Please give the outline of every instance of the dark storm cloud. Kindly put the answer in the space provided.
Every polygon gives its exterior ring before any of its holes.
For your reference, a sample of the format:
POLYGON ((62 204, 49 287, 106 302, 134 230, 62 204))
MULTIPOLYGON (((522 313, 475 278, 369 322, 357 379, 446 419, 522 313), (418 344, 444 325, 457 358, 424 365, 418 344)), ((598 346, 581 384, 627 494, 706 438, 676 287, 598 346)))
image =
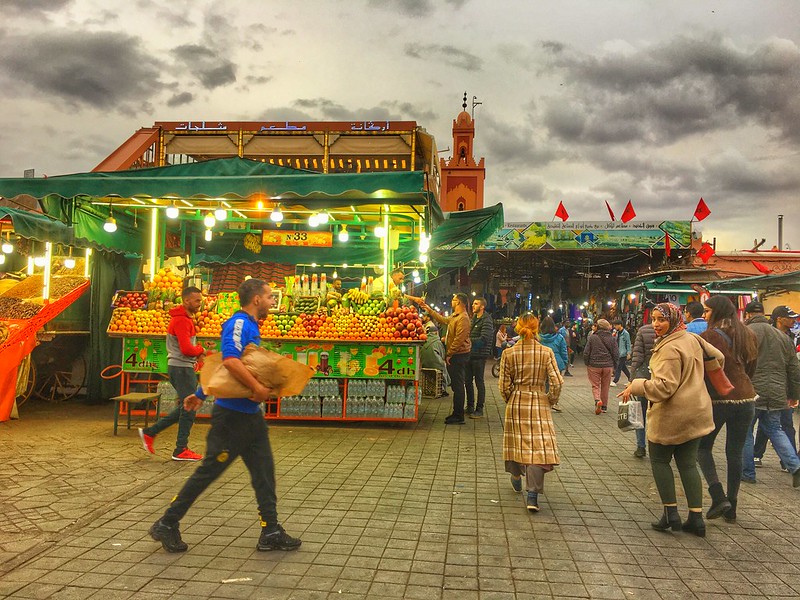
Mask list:
POLYGON ((423 126, 427 123, 434 123, 438 117, 436 113, 428 108, 419 107, 410 102, 388 101, 383 101, 380 105, 390 110, 390 119, 404 120, 408 119, 416 121, 423 126))
POLYGON ((205 88, 209 90, 236 82, 236 66, 229 60, 221 55, 216 51, 208 47, 195 44, 186 44, 174 48, 171 52, 176 58, 181 63, 187 68, 189 74, 197 78, 205 88))
POLYGON ((643 139, 659 144, 666 144, 695 133, 736 128, 748 122, 775 129, 784 138, 796 142, 800 141, 800 100, 796 92, 800 87, 800 50, 792 41, 777 39, 765 40, 752 47, 740 48, 718 34, 708 34, 701 37, 678 36, 665 43, 628 53, 611 52, 600 56, 589 55, 553 42, 544 43, 543 48, 549 55, 549 63, 554 73, 564 78, 565 97, 551 98, 545 117, 547 126, 555 137, 569 141, 596 144, 622 142, 643 139))
POLYGON ((558 157, 560 153, 553 145, 545 146, 536 137, 532 127, 516 122, 508 122, 500 120, 490 113, 476 115, 476 146, 488 148, 486 153, 490 158, 493 167, 500 168, 517 169, 522 166, 534 167, 545 165, 558 157))
POLYGON ((62 9, 72 2, 72 0, 2 0, 0 3, 0 9, 8 10, 13 14, 33 17, 38 16, 42 13, 56 12, 62 9))
POLYGON ((793 164, 765 167, 758 162, 747 159, 737 152, 727 152, 703 162, 704 170, 703 176, 707 185, 712 186, 720 192, 725 194, 734 193, 745 194, 758 197, 794 190, 800 189, 800 176, 793 164))
POLYGON ((194 98, 193 94, 185 91, 174 95, 167 100, 167 107, 175 107, 184 105, 190 103, 194 98))
POLYGON ((293 103, 295 107, 301 110, 308 110, 318 118, 340 121, 368 119, 379 120, 390 120, 396 117, 385 107, 381 106, 369 108, 359 108, 353 109, 347 108, 338 103, 326 98, 317 98, 313 99, 298 99, 293 103))
POLYGON ((369 0, 368 4, 373 7, 390 9, 411 17, 423 17, 433 12, 434 8, 433 3, 429 0, 369 0))
POLYGON ((432 44, 407 44, 404 51, 405 55, 413 58, 422 59, 428 61, 439 61, 451 66, 469 71, 477 71, 481 70, 483 61, 480 57, 450 45, 432 44))
POLYGON ((99 108, 111 108, 126 112, 136 108, 161 88, 159 79, 161 64, 147 53, 140 39, 123 33, 84 32, 79 36, 72 31, 51 30, 46 32, 33 31, 22 36, 0 36, 0 76, 15 84, 4 87, 7 94, 25 84, 31 87, 48 99, 99 108))

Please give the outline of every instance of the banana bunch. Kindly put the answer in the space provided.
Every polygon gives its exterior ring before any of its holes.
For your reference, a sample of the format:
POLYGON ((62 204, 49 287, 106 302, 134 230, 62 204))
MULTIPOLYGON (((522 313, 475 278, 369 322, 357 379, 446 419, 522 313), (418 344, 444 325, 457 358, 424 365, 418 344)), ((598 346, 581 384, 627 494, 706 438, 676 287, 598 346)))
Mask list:
POLYGON ((370 298, 369 294, 360 290, 354 288, 347 291, 346 296, 350 299, 351 303, 358 305, 365 304, 370 298))

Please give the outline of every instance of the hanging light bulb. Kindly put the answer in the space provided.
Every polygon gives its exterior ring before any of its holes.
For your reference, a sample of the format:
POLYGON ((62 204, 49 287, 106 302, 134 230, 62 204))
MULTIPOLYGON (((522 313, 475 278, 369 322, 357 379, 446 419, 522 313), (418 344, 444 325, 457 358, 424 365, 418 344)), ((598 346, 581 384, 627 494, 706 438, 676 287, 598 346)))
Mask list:
POLYGON ((418 278, 419 276, 419 271, 416 269, 415 268, 412 272, 412 277, 414 278, 418 278))
POLYGON ((318 214, 319 223, 324 225, 328 223, 330 218, 330 215, 325 211, 323 211, 318 214))
POLYGON ((106 232, 110 233, 114 233, 117 229, 117 225, 116 221, 113 216, 109 216, 103 224, 103 228, 106 232))
POLYGON ((270 215, 270 219, 274 222, 279 223, 283 221, 284 217, 279 204, 277 204, 270 215))
POLYGON ((175 219, 179 217, 180 212, 178 208, 174 202, 165 210, 167 218, 171 219, 175 219))
POLYGON ((223 221, 227 219, 228 215, 228 213, 226 209, 221 206, 219 206, 214 212, 214 216, 217 221, 223 221))
POLYGON ((209 229, 213 228, 216 224, 216 219, 213 213, 210 212, 205 215, 203 222, 206 228, 209 229))
POLYGON ((0 254, 0 265, 4 264, 6 259, 4 254, 0 254))
POLYGON ((343 263, 343 269, 344 269, 348 268, 348 264, 347 263, 343 263))
POLYGON ((264 208, 264 202, 259 200, 256 205, 258 210, 263 210, 264 208))
POLYGON ((2 252, 5 254, 9 254, 13 252, 14 248, 14 247, 8 240, 2 244, 2 252))
POLYGON ((340 231, 338 235, 338 238, 340 242, 347 242, 349 239, 349 234, 347 231, 347 227, 346 225, 342 225, 340 231))
POLYGON ((69 258, 64 259, 64 267, 68 269, 72 269, 74 268, 76 263, 74 258, 69 257, 69 258))
POLYGON ((334 268, 333 274, 332 272, 332 277, 333 279, 337 279, 338 277, 338 273, 334 268))
POLYGON ((428 255, 423 253, 424 254, 420 254, 419 258, 419 262, 423 264, 427 263, 428 259, 428 255))
POLYGON ((421 254, 426 254, 430 247, 430 237, 425 234, 422 234, 419 241, 419 250, 421 254))
POLYGON ((311 266, 312 268, 316 268, 317 267, 317 263, 313 262, 312 262, 311 266))
POLYGON ((319 215, 316 212, 309 217, 308 222, 309 226, 313 228, 314 228, 320 225, 319 215))
POLYGON ((387 236, 387 231, 385 227, 381 225, 374 227, 374 235, 379 238, 383 238, 387 236))
POLYGON ((211 229, 206 229, 204 235, 205 242, 206 241, 211 241, 212 239, 213 233, 211 229))
POLYGON ((33 262, 36 267, 41 267, 45 266, 46 262, 45 257, 41 256, 37 256, 39 257, 35 257, 33 262))

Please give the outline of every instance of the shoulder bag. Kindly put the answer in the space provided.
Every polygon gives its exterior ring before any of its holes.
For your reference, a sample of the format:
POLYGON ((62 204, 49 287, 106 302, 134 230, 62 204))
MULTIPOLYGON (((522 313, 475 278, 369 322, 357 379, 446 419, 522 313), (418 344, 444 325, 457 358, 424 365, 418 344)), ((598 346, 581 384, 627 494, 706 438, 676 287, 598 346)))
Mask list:
MULTIPOLYGON (((724 369, 719 367, 717 359, 707 354, 703 345, 704 342, 707 343, 704 339, 698 336, 703 351, 704 371, 705 378, 711 385, 720 397, 724 398, 734 390, 734 386, 730 381, 724 371, 724 369)), ((724 339, 729 336, 723 334, 724 339)))

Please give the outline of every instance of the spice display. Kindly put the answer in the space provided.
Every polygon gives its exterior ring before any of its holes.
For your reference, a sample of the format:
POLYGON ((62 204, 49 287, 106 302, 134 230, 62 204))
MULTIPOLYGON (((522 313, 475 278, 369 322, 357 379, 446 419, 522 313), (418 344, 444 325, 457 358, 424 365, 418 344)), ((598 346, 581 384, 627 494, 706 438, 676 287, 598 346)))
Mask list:
POLYGON ((80 276, 60 276, 51 278, 50 291, 50 299, 58 299, 68 294, 84 283, 86 279, 80 276))
POLYGON ((44 276, 40 274, 36 274, 28 277, 17 284, 10 289, 3 293, 3 296, 9 298, 17 298, 24 299, 34 297, 41 296, 44 285, 44 276))
POLYGON ((30 319, 41 311, 42 306, 31 302, 28 302, 18 298, 8 297, 0 297, 0 319, 30 319))

